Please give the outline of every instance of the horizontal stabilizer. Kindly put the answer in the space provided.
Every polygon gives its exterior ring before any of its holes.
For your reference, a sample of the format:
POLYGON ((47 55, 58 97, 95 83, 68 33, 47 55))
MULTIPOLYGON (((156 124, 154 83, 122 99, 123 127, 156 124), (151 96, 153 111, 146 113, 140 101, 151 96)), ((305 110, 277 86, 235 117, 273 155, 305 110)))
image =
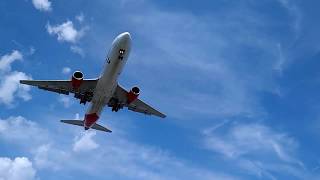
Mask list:
POLYGON ((81 120, 61 120, 61 122, 68 124, 80 126, 84 127, 82 126, 84 126, 84 122, 81 120))
MULTIPOLYGON (((84 121, 82 120, 61 120, 61 122, 68 124, 80 126, 84 127, 84 121)), ((111 132, 109 133, 113 132, 111 130, 96 123, 90 128, 97 130, 107 132, 111 132)))
POLYGON ((107 132, 111 132, 109 133, 113 132, 111 130, 96 123, 90 128, 97 130, 107 132))

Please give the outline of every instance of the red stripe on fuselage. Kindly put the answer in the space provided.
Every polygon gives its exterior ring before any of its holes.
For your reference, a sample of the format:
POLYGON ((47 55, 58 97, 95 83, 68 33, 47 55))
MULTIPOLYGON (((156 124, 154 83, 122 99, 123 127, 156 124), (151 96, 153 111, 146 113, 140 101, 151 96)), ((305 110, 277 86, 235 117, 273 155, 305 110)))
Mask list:
POLYGON ((95 123, 96 123, 96 122, 99 118, 99 116, 95 113, 91 113, 93 114, 86 114, 85 116, 84 123, 85 127, 89 128, 90 127, 95 123))

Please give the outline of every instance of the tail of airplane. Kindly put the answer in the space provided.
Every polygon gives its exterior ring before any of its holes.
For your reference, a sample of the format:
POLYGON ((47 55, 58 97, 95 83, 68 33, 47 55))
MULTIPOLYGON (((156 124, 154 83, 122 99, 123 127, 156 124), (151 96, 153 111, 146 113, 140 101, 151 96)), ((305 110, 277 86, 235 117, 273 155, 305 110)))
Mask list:
MULTIPOLYGON (((84 121, 82 120, 61 120, 62 124, 63 123, 74 125, 80 126, 84 127, 84 121)), ((97 130, 111 133, 112 132, 111 130, 96 123, 90 128, 97 130)))

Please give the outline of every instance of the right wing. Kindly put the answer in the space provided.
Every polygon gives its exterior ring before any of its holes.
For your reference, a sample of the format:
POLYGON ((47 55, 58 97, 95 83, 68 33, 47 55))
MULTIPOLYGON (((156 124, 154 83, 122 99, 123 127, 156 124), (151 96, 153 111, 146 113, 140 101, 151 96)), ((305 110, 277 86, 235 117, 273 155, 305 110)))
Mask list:
POLYGON ((83 94, 89 92, 94 92, 98 79, 84 79, 79 89, 75 90, 72 86, 71 80, 20 80, 20 83, 23 84, 34 86, 38 87, 40 89, 67 95, 70 93, 78 93, 83 94))
POLYGON ((128 109, 132 111, 133 111, 146 114, 149 115, 153 115, 163 118, 167 117, 166 116, 166 115, 162 113, 145 103, 139 99, 136 99, 135 101, 128 105, 128 109))
POLYGON ((142 100, 138 99, 129 104, 127 104, 127 94, 128 92, 122 87, 118 84, 115 92, 114 97, 119 100, 120 103, 124 106, 128 107, 128 109, 132 111, 141 113, 149 115, 154 115, 165 119, 166 115, 160 112, 144 102, 142 100))

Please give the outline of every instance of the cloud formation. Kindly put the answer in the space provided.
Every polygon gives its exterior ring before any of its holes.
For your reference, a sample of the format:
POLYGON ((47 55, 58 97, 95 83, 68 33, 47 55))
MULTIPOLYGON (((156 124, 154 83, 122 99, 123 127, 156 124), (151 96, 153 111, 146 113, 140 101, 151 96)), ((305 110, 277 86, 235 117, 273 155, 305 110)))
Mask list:
POLYGON ((52 10, 51 6, 51 2, 48 0, 32 0, 32 2, 35 8, 41 11, 50 11, 52 10))
POLYGON ((62 69, 62 73, 66 75, 70 73, 71 72, 71 68, 67 67, 65 67, 62 69))
POLYGON ((29 146, 29 145, 34 143, 36 144, 45 140, 48 138, 48 133, 37 125, 35 122, 28 120, 21 116, 13 116, 6 119, 0 119, 0 139, 4 140, 8 142, 15 143, 21 145, 25 145, 29 146), (32 141, 29 140, 32 139, 32 141))
POLYGON ((85 152, 93 150, 99 147, 99 146, 93 139, 93 138, 96 134, 96 132, 94 131, 88 131, 90 132, 85 132, 80 136, 82 137, 77 136, 73 145, 73 151, 78 152, 85 152))
POLYGON ((100 177, 107 173, 110 178, 117 179, 121 178, 126 179, 151 179, 155 180, 166 179, 225 179, 237 179, 231 175, 202 168, 195 166, 191 163, 173 156, 169 152, 153 146, 148 146, 130 140, 127 135, 115 133, 107 142, 104 134, 98 137, 95 131, 89 131, 85 133, 82 131, 74 131, 75 139, 74 143, 71 147, 68 140, 66 143, 61 142, 62 137, 71 136, 66 133, 52 134, 48 135, 49 132, 42 128, 36 123, 21 117, 12 117, 5 120, 0 120, 0 137, 8 143, 13 143, 25 147, 26 151, 32 154, 35 167, 39 169, 47 169, 49 173, 57 174, 57 172, 62 175, 64 171, 73 172, 82 172, 92 177, 100 177), (23 145, 28 141, 28 146, 23 145), (30 138, 34 141, 29 142, 30 138))
POLYGON ((58 40, 63 42, 63 41, 71 43, 75 43, 83 36, 84 32, 84 30, 77 30, 74 26, 72 21, 69 20, 65 22, 64 23, 52 26, 48 23, 46 27, 49 34, 52 35, 56 35, 58 40))
POLYGON ((0 157, 0 179, 3 180, 36 180, 36 171, 33 167, 32 163, 28 158, 24 157, 18 157, 12 160, 8 158, 4 157, 0 157))
POLYGON ((64 95, 60 95, 58 101, 63 104, 63 105, 65 108, 69 108, 73 103, 74 99, 71 99, 71 97, 64 95))
POLYGON ((74 45, 70 47, 70 49, 73 53, 78 54, 82 57, 86 56, 85 55, 84 51, 81 47, 74 45))
POLYGON ((11 71, 11 65, 13 62, 18 60, 21 61, 23 60, 23 56, 19 51, 15 50, 13 50, 11 54, 7 54, 2 56, 0 59, 0 72, 6 72, 11 71))
POLYGON ((14 103, 16 97, 17 97, 25 101, 27 101, 31 99, 31 95, 29 94, 30 88, 29 86, 23 85, 18 82, 21 80, 25 80, 32 79, 31 76, 27 75, 23 72, 15 71, 11 71, 11 69, 12 63, 18 60, 22 61, 23 57, 22 54, 18 51, 14 50, 11 54, 7 54, 1 57, 0 60, 0 74, 2 77, 0 81, 0 103, 4 104, 8 106, 12 106, 14 103))
POLYGON ((273 174, 278 172, 285 173, 302 178, 308 172, 305 171, 303 163, 295 157, 298 146, 297 142, 294 139, 283 133, 277 132, 269 127, 259 123, 235 123, 229 122, 219 126, 208 129, 203 132, 205 138, 204 141, 206 148, 222 155, 230 161, 235 163, 241 168, 260 177, 264 176, 273 177, 273 174), (289 167, 296 170, 295 174, 283 167, 289 167))

